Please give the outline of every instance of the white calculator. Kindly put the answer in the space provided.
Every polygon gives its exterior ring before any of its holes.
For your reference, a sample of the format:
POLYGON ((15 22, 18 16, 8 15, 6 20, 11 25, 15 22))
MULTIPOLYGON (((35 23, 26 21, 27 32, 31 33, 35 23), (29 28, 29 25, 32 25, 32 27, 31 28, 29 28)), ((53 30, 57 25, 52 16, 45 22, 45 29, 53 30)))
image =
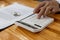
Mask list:
POLYGON ((46 18, 41 17, 40 19, 37 19, 37 15, 36 14, 32 14, 27 17, 21 20, 16 22, 15 24, 19 26, 28 30, 32 32, 38 32, 42 30, 54 21, 54 19, 49 17, 44 17, 46 18))

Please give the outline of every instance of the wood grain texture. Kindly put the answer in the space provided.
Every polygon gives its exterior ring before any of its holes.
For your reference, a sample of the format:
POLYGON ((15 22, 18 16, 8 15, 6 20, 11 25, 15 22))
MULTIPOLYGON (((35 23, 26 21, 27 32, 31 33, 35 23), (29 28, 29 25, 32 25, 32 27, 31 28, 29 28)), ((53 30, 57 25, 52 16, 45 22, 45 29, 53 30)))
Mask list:
MULTIPOLYGON (((14 25, 7 29, 1 32, 0 33, 0 40, 60 40, 60 14, 53 14, 55 15, 50 15, 50 16, 55 18, 56 20, 46 28, 40 32, 38 33, 32 33, 22 28, 15 25, 14 25)), ((6 0, 5 3, 12 4, 10 3, 16 2, 26 5, 30 7, 31 7, 35 8, 39 2, 30 0, 11 0, 13 1, 9 0, 6 0)))

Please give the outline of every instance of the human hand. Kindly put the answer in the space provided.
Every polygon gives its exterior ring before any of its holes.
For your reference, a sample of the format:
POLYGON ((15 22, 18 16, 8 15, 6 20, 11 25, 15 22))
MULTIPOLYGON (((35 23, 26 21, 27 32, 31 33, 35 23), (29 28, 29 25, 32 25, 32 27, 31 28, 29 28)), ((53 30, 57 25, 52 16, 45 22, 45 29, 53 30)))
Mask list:
POLYGON ((58 2, 56 1, 42 1, 44 2, 40 2, 40 4, 34 9, 33 13, 37 13, 38 15, 38 20, 43 14, 44 17, 48 15, 50 13, 55 13, 59 11, 60 11, 58 2))

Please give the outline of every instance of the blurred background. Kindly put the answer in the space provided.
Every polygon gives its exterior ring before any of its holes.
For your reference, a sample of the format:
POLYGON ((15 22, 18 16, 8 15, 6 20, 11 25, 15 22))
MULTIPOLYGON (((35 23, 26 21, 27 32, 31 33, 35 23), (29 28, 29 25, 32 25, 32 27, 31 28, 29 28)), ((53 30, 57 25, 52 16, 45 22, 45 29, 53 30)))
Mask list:
POLYGON ((0 8, 12 3, 15 2, 24 1, 22 2, 27 1, 29 1, 27 2, 32 1, 44 1, 42 0, 0 0, 0 8))
POLYGON ((0 0, 0 8, 4 7, 5 6, 14 2, 19 2, 20 4, 20 1, 22 1, 22 3, 27 2, 32 2, 33 4, 33 1, 42 1, 42 0, 0 0))

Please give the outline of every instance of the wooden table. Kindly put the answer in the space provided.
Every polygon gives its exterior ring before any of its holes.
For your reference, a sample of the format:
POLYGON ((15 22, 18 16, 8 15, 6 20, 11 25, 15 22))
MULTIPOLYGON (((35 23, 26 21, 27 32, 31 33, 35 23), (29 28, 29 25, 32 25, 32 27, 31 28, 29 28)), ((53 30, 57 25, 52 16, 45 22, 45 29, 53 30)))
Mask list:
MULTIPOLYGON (((60 40, 60 14, 53 14, 55 15, 50 15, 55 18, 55 21, 46 28, 40 32, 38 33, 32 33, 26 30, 15 25, 12 26, 1 32, 0 33, 0 40, 60 40)), ((21 3, 22 4, 32 7, 37 7, 35 6, 39 3, 38 2, 30 0, 17 0, 17 2, 21 3)), ((10 0, 11 1, 8 0, 4 2, 9 3, 11 3, 13 2, 10 0), (8 2, 8 1, 9 1, 10 2, 8 2)), ((14 3, 16 0, 15 1, 13 0, 14 3)))

